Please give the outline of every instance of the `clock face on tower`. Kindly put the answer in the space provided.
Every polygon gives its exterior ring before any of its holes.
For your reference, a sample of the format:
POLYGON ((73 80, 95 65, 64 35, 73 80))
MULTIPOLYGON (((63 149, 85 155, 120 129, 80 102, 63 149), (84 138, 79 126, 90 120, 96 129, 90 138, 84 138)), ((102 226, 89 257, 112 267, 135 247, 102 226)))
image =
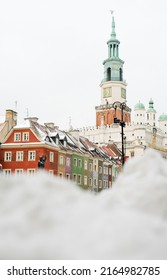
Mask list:
POLYGON ((109 88, 104 88, 103 91, 103 98, 111 97, 111 87, 107 87, 109 88))

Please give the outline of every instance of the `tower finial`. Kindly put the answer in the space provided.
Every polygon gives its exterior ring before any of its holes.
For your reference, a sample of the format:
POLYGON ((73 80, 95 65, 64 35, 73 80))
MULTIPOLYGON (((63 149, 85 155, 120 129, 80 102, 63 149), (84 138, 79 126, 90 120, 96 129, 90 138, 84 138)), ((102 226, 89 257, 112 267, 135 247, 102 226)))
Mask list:
MULTIPOLYGON (((111 38, 115 39, 116 38, 115 27, 115 23, 114 16, 112 16, 112 29, 111 38)), ((111 14, 113 14, 113 11, 111 11, 111 14)))

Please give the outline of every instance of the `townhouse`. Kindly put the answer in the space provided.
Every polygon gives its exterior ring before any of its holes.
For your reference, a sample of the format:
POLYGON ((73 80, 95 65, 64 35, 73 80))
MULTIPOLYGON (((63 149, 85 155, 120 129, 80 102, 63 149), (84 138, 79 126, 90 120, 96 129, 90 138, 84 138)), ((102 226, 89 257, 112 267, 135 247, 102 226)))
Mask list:
POLYGON ((38 118, 25 118, 23 125, 16 125, 10 129, 3 142, 0 149, 0 163, 4 174, 33 174, 40 169, 47 171, 51 175, 62 177, 64 179, 73 180, 78 185, 85 189, 96 192, 103 190, 112 186, 113 177, 112 174, 113 166, 116 166, 120 164, 119 159, 115 160, 111 153, 112 147, 108 148, 104 147, 99 147, 84 137, 83 136, 77 137, 73 136, 68 132, 62 131, 52 123, 46 123, 42 125, 38 123, 38 118))

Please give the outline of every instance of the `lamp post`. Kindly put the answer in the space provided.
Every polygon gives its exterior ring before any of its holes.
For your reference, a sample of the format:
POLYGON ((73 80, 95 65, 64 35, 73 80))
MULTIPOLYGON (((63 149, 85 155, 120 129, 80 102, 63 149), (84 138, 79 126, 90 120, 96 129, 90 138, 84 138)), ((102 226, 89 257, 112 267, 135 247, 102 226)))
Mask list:
POLYGON ((116 115, 114 118, 114 123, 119 123, 121 127, 121 135, 122 151, 122 166, 124 165, 125 161, 124 143, 124 131, 125 123, 123 119, 123 111, 126 107, 126 103, 124 102, 115 101, 113 104, 113 108, 115 109, 115 113, 118 106, 121 110, 121 120, 119 119, 117 119, 116 115))
POLYGON ((46 156, 44 155, 39 157, 38 165, 38 169, 43 169, 45 166, 46 156))

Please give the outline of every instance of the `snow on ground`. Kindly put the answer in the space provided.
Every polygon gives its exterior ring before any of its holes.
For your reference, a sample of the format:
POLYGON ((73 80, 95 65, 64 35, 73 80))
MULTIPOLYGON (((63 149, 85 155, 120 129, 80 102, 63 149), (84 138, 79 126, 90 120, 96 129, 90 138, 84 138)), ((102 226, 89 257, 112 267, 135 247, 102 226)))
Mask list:
POLYGON ((104 191, 97 195, 89 193, 70 183, 43 173, 32 176, 16 176, 6 177, 1 175, 0 180, 0 259, 167 259, 167 162, 163 159, 154 151, 149 150, 141 157, 130 160, 126 163, 123 173, 119 176, 112 189, 104 191))

